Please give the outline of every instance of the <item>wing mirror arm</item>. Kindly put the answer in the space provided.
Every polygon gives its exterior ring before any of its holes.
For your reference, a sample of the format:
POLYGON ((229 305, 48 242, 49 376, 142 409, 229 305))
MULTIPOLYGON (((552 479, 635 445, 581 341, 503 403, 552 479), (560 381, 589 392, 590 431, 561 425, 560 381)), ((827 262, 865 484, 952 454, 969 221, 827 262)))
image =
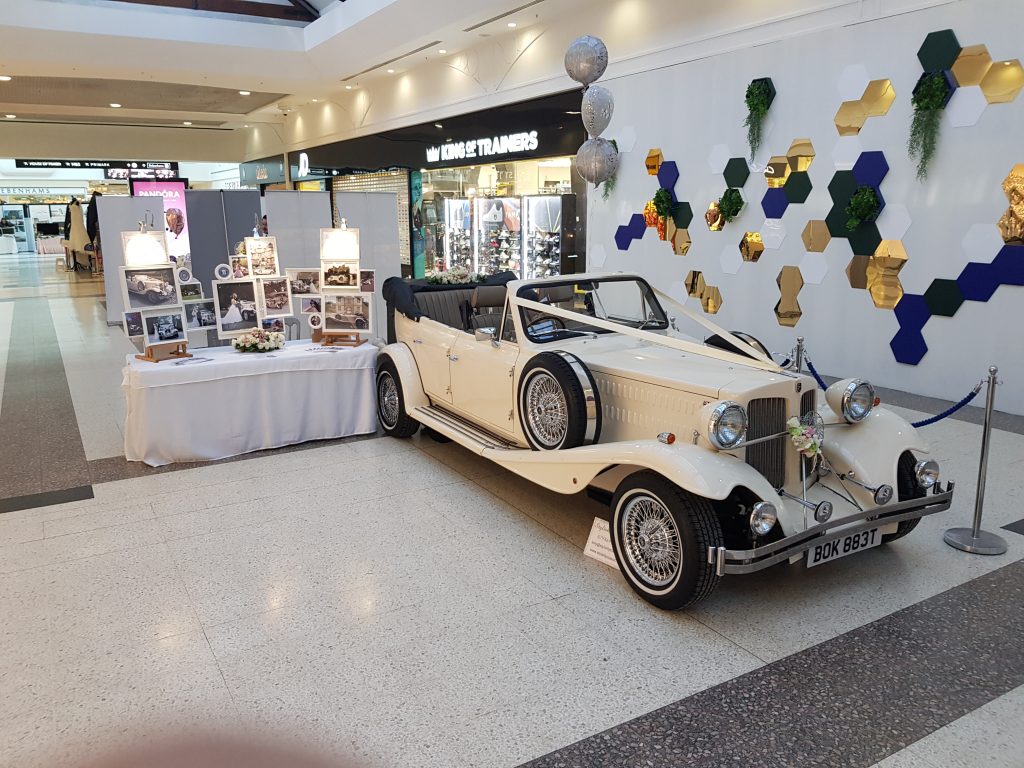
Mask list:
POLYGON ((500 343, 498 339, 498 328, 488 327, 474 329, 474 337, 476 341, 487 341, 489 340, 494 347, 500 347, 500 343))

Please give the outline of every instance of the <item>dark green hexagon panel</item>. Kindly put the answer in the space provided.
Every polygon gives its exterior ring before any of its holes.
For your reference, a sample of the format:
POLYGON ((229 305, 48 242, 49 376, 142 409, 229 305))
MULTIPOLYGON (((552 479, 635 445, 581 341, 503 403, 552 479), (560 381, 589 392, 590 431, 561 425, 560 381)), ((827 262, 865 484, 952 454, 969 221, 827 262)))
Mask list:
POLYGON ((918 53, 918 57, 924 71, 931 72, 951 69, 962 49, 954 33, 951 29, 928 33, 918 53))
POLYGON ((739 157, 729 159, 724 170, 724 177, 728 187, 739 189, 744 186, 750 174, 749 167, 745 158, 739 157))
POLYGON ((834 203, 843 208, 848 204, 850 199, 856 191, 859 186, 852 170, 842 170, 835 173, 828 186, 829 193, 834 203))
POLYGON ((804 171, 795 171, 791 173, 784 186, 785 196, 789 203, 796 204, 804 203, 807 199, 812 189, 812 185, 808 173, 804 171))
POLYGON ((931 314, 949 317, 953 317, 964 301, 964 297, 957 281, 950 279, 935 279, 924 293, 925 302, 931 314))
POLYGON ((847 236, 852 250, 855 255, 864 255, 869 256, 874 255, 882 240, 875 222, 864 222, 852 232, 847 230, 847 236))
POLYGON ((845 211, 846 203, 834 205, 825 218, 826 225, 831 236, 835 238, 847 238, 850 234, 846 227, 846 224, 850 217, 845 211))
POLYGON ((692 208, 689 202, 678 202, 673 209, 673 220, 677 228, 682 229, 687 229, 692 221, 693 217, 693 213, 692 208))

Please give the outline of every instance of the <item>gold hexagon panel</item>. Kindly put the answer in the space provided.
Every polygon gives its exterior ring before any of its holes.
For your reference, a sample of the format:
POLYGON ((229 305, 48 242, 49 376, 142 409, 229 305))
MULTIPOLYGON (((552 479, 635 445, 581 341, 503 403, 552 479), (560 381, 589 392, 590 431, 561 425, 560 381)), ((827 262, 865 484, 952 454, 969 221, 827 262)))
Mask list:
POLYGON ((780 299, 774 309, 779 325, 787 327, 795 327, 803 314, 798 301, 798 295, 804 284, 801 272, 797 266, 784 266, 777 277, 777 282, 780 292, 780 299))
POLYGON ((1003 240, 1007 243, 1019 243, 1024 242, 1024 164, 1017 164, 1004 180, 1002 186, 1004 192, 1010 205, 998 222, 998 226, 1003 240))
POLYGON ((980 86, 988 103, 1007 103, 1013 101, 1024 87, 1024 71, 1019 60, 1015 59, 994 63, 982 79, 980 86))
POLYGON ((679 256, 685 256, 688 252, 692 243, 691 237, 687 229, 681 228, 677 228, 671 238, 671 243, 675 254, 679 256))
POLYGON ((783 187, 788 179, 791 172, 789 160, 786 156, 772 156, 764 173, 765 179, 768 187, 773 188, 783 187))
POLYGON ((763 253, 765 248, 761 234, 758 232, 746 232, 739 245, 739 250, 744 262, 757 262, 763 253))
POLYGON ((860 100, 843 102, 836 114, 834 120, 837 131, 840 136, 848 136, 857 135, 863 127, 867 117, 860 100))
POLYGON ((811 252, 823 252, 831 240, 831 235, 826 222, 823 220, 812 220, 807 223, 802 234, 802 238, 806 251, 811 252))
POLYGON ((701 271, 692 270, 687 273, 685 280, 684 280, 688 296, 695 298, 699 298, 703 294, 706 284, 701 271))
POLYGON ((863 110, 866 117, 878 117, 886 115, 894 102, 896 97, 895 91, 889 79, 870 81, 860 101, 863 110))
POLYGON ((908 258, 904 245, 900 240, 882 240, 874 254, 868 260, 865 272, 867 288, 876 307, 883 309, 893 309, 903 296, 903 290, 898 275, 908 258))
POLYGON ((653 176, 657 175, 663 161, 663 154, 661 148, 655 148, 650 150, 646 158, 645 163, 648 174, 653 176))
POLYGON ((710 314, 717 314, 721 307, 723 300, 721 293, 718 287, 714 286, 706 286, 701 296, 701 302, 704 312, 710 314))
POLYGON ((952 67, 953 74, 959 86, 967 86, 980 85, 984 77, 992 66, 992 60, 986 46, 982 44, 969 46, 962 49, 952 67))
POLYGON ((806 172, 809 168, 815 156, 815 151, 810 139, 806 138, 794 139, 787 154, 788 164, 792 172, 806 172))
POLYGON ((863 255, 855 255, 848 264, 845 271, 851 288, 862 290, 867 288, 867 268, 870 257, 863 255))

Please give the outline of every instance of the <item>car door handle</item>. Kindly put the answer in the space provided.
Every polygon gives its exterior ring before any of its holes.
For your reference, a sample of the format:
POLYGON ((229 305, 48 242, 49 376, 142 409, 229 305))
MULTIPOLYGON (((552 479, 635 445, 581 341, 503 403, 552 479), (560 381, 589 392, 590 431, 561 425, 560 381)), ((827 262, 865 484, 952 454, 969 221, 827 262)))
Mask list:
POLYGON ((417 344, 421 344, 423 343, 422 339, 413 339, 413 343, 417 344))
POLYGON ((450 355, 448 356, 450 361, 454 362, 458 361, 459 357, 454 355, 450 355))

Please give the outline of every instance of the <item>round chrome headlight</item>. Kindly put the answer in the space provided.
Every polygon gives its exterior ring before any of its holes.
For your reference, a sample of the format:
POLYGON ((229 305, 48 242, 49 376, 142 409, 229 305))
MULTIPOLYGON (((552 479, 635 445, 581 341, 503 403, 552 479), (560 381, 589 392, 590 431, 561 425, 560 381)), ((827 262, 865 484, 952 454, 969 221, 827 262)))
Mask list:
POLYGON ((777 520, 777 511, 775 506, 771 502, 762 501, 757 503, 753 506, 749 521, 750 529, 754 534, 762 536, 768 534, 776 524, 777 520))
POLYGON ((748 425, 747 414, 743 407, 733 401, 722 401, 712 411, 708 427, 708 437, 713 446, 721 450, 731 450, 741 445, 744 441, 748 425))
POLYGON ((874 407, 875 393, 873 386, 868 382, 857 379, 853 379, 846 387, 843 393, 841 403, 842 414, 845 420, 850 423, 858 423, 866 418, 874 407))
POLYGON ((939 481, 940 475, 939 465, 936 461, 928 459, 919 461, 915 466, 915 474, 918 485, 923 489, 927 490, 933 487, 939 481))

